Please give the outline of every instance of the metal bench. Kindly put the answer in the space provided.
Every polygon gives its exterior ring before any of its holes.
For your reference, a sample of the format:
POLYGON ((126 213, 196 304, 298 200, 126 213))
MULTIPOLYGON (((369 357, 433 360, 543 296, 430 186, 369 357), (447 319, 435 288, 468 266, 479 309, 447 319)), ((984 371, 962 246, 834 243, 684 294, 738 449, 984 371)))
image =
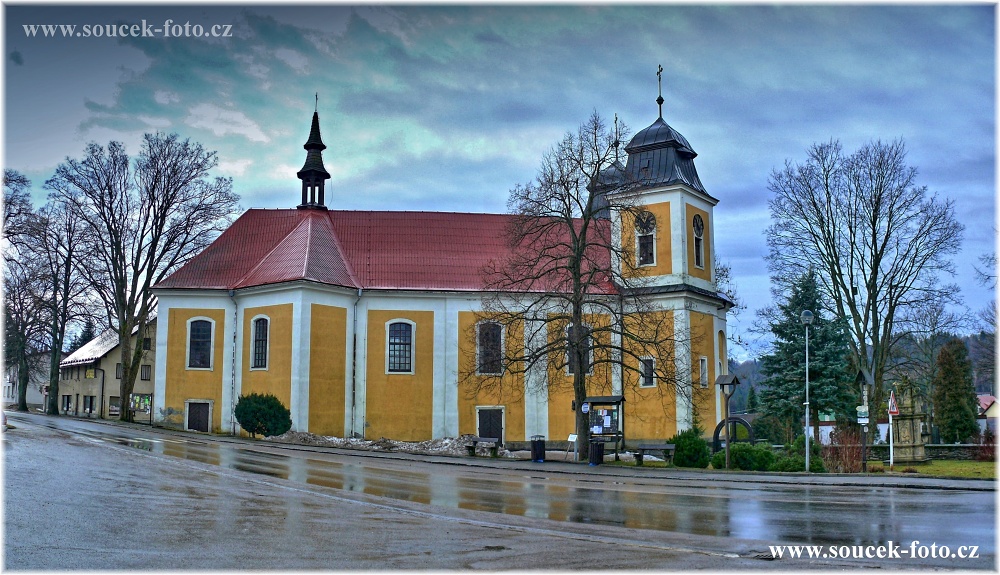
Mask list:
POLYGON ((499 442, 499 438, 491 438, 474 436, 468 438, 469 443, 465 444, 469 455, 475 457, 477 445, 480 443, 488 444, 492 444, 489 448, 491 457, 498 457, 499 442))
POLYGON ((635 456, 636 466, 643 466, 643 458, 646 453, 651 452, 662 452, 664 461, 671 465, 675 448, 675 444, 639 444, 635 456))

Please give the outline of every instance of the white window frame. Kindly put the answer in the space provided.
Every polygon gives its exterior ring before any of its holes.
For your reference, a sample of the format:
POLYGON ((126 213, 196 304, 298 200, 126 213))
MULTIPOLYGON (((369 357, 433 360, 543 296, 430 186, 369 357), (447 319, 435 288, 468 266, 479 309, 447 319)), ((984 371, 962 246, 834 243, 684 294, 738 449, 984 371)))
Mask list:
MULTIPOLYGON (((590 344, 590 360, 588 363, 588 369, 584 375, 588 376, 593 375, 593 370, 594 362, 593 351, 594 347, 593 342, 593 330, 592 326, 584 322, 582 326, 587 328, 588 332, 588 337, 590 344)), ((570 370, 570 362, 568 345, 569 336, 568 331, 572 325, 572 323, 565 328, 565 335, 567 346, 565 353, 566 366, 565 373, 568 377, 574 375, 570 370)))
POLYGON ((700 269, 705 269, 704 241, 705 229, 707 226, 700 214, 695 214, 692 218, 692 233, 694 240, 694 266, 700 269), (700 238, 695 230, 694 223, 695 218, 701 219, 703 227, 702 235, 700 238))
POLYGON ((709 378, 708 375, 708 358, 702 355, 699 359, 699 382, 700 388, 705 389, 709 388, 708 383, 709 378))
POLYGON ((487 319, 477 322, 476 327, 476 369, 475 373, 478 375, 501 375, 505 372, 505 368, 503 360, 506 341, 503 325, 499 322, 487 319), (481 328, 485 324, 492 324, 497 325, 500 329, 500 372, 481 372, 480 368, 482 364, 480 355, 482 349, 480 340, 481 328))
POLYGON ((411 320, 404 318, 395 318, 385 322, 384 326, 385 338, 384 353, 385 357, 384 366, 386 375, 414 375, 416 364, 416 346, 417 340, 416 336, 417 328, 417 324, 411 320), (389 364, 390 362, 389 343, 390 326, 396 323, 405 323, 411 325, 410 360, 410 371, 389 371, 389 364))
POLYGON ((658 378, 656 374, 656 359, 651 356, 644 356, 639 358, 640 360, 640 372, 639 387, 649 389, 657 387, 658 383, 658 378), (645 374, 643 370, 643 362, 648 360, 648 361, 652 362, 652 385, 645 385, 645 374))
POLYGON ((214 363, 216 332, 216 321, 211 318, 203 316, 198 316, 187 319, 186 325, 185 362, 185 369, 191 371, 214 371, 214 363), (209 367, 191 367, 190 365, 191 324, 196 321, 208 321, 210 325, 209 367))
POLYGON ((270 363, 270 346, 271 340, 270 333, 271 321, 270 317, 265 314, 259 314, 252 317, 250 322, 251 332, 250 346, 248 362, 250 371, 268 371, 270 363), (255 360, 257 328, 256 323, 258 319, 263 319, 267 320, 267 336, 265 350, 265 359, 263 367, 254 367, 255 360))

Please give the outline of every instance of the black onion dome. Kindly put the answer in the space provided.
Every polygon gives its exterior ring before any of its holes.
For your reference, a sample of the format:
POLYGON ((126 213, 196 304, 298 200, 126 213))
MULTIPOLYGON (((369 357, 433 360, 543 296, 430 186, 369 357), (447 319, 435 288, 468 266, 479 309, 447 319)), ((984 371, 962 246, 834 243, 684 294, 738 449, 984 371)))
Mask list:
POLYGON ((693 159, 697 156, 688 141, 678 132, 672 128, 660 117, 650 126, 636 134, 625 148, 628 158, 624 173, 629 181, 637 182, 639 186, 645 188, 680 183, 707 194, 697 174, 693 159))

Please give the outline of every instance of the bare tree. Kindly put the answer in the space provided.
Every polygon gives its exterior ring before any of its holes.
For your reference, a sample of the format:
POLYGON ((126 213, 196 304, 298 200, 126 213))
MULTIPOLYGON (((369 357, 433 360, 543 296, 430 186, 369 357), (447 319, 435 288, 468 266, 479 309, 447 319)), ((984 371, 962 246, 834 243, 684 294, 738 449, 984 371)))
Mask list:
MULTIPOLYGON (((677 374, 673 358, 689 349, 689 339, 677 337, 671 315, 657 306, 630 251, 623 251, 613 237, 612 213, 618 213, 630 226, 643 211, 618 159, 618 147, 625 129, 617 120, 610 129, 596 113, 574 133, 569 133, 544 156, 540 170, 533 182, 513 188, 507 206, 512 215, 505 237, 510 256, 493 261, 483 270, 484 284, 481 318, 497 324, 525 345, 509 345, 502 349, 502 369, 475 369, 460 376, 471 393, 488 392, 518 396, 526 391, 537 392, 564 386, 567 378, 549 378, 548 373, 571 373, 572 389, 577 407, 589 396, 611 393, 613 369, 622 369, 623 390, 629 389, 628 381, 651 375, 641 360, 650 356, 664 359, 654 364, 662 393, 676 393, 690 402, 691 374, 677 374), (526 387, 513 387, 517 375, 525 376, 526 387), (545 376, 531 377, 532 372, 543 372, 545 376)), ((578 450, 586 458, 589 442, 588 416, 579 409, 575 410, 578 450)))
POLYGON ((783 170, 772 172, 769 187, 774 196, 769 203, 772 223, 767 232, 769 248, 768 260, 773 282, 781 289, 810 268, 815 269, 831 313, 847 319, 852 336, 852 354, 857 365, 873 377, 876 406, 881 401, 885 376, 901 310, 940 300, 948 294, 949 286, 939 286, 935 281, 940 273, 955 273, 949 256, 959 250, 964 227, 955 219, 952 200, 940 200, 916 183, 916 169, 907 165, 903 141, 869 143, 845 157, 838 141, 813 145, 804 164, 787 162, 783 170))
MULTIPOLYGON (((3 178, 3 217, 2 238, 15 247, 21 246, 25 240, 31 239, 28 231, 33 215, 33 209, 28 191, 31 186, 30 180, 15 170, 5 168, 3 178)), ((4 250, 6 260, 13 256, 11 251, 4 250)))
MULTIPOLYGON (((55 175, 45 185, 53 194, 75 208, 88 229, 86 276, 105 306, 109 326, 118 331, 123 373, 120 394, 124 403, 131 395, 142 357, 142 345, 132 345, 131 337, 143 338, 155 309, 155 299, 149 288, 202 250, 229 224, 238 207, 238 198, 231 190, 231 179, 209 176, 218 163, 216 153, 204 150, 200 144, 181 139, 175 134, 157 134, 145 134, 140 154, 132 160, 120 142, 110 142, 106 148, 96 144, 87 145, 83 160, 68 159, 57 167, 55 175)), ((123 409, 120 417, 127 422, 132 419, 131 410, 123 409)))
MULTIPOLYGON (((995 349, 996 335, 996 303, 995 298, 978 313, 978 318, 980 322, 980 334, 971 338, 970 346, 974 358, 973 367, 977 380, 981 377, 989 380, 992 393, 996 393, 995 378, 997 357, 995 349)), ((976 276, 979 283, 994 292, 997 284, 997 260, 996 251, 980 256, 979 260, 982 267, 976 266, 976 276)))
POLYGON ((16 366, 18 381, 17 411, 27 411, 26 393, 30 379, 30 372, 38 368, 36 360, 39 356, 38 352, 44 349, 46 328, 49 324, 47 316, 48 307, 39 295, 45 291, 45 267, 44 260, 32 251, 26 251, 9 260, 4 267, 4 362, 6 366, 16 366))
POLYGON ((37 243, 37 249, 44 264, 44 279, 45 289, 42 296, 47 307, 49 350, 49 386, 50 392, 46 411, 50 415, 58 415, 59 368, 67 328, 74 319, 87 313, 88 294, 90 287, 81 271, 90 264, 80 251, 86 243, 84 223, 72 205, 57 199, 45 205, 39 212, 33 236, 37 243))
POLYGON ((938 369, 937 357, 942 347, 958 334, 963 333, 975 322, 973 316, 963 307, 957 293, 951 292, 940 300, 922 302, 917 305, 908 306, 900 311, 900 318, 896 323, 897 335, 893 340, 891 360, 887 371, 911 388, 922 401, 929 405, 934 392, 933 385, 938 369))

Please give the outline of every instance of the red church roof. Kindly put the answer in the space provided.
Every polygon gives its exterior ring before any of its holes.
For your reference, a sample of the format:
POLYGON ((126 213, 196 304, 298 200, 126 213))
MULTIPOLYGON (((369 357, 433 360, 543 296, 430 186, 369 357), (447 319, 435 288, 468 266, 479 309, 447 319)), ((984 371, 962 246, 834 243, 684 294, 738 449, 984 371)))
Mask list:
MULTIPOLYGON (((436 212, 280 210, 251 209, 246 212, 210 246, 184 266, 154 287, 161 289, 235 289, 301 280, 351 288, 380 289, 476 291, 482 289, 482 269, 488 262, 510 255, 504 238, 511 215, 436 212)), ((613 291, 608 285, 603 291, 613 291)))

